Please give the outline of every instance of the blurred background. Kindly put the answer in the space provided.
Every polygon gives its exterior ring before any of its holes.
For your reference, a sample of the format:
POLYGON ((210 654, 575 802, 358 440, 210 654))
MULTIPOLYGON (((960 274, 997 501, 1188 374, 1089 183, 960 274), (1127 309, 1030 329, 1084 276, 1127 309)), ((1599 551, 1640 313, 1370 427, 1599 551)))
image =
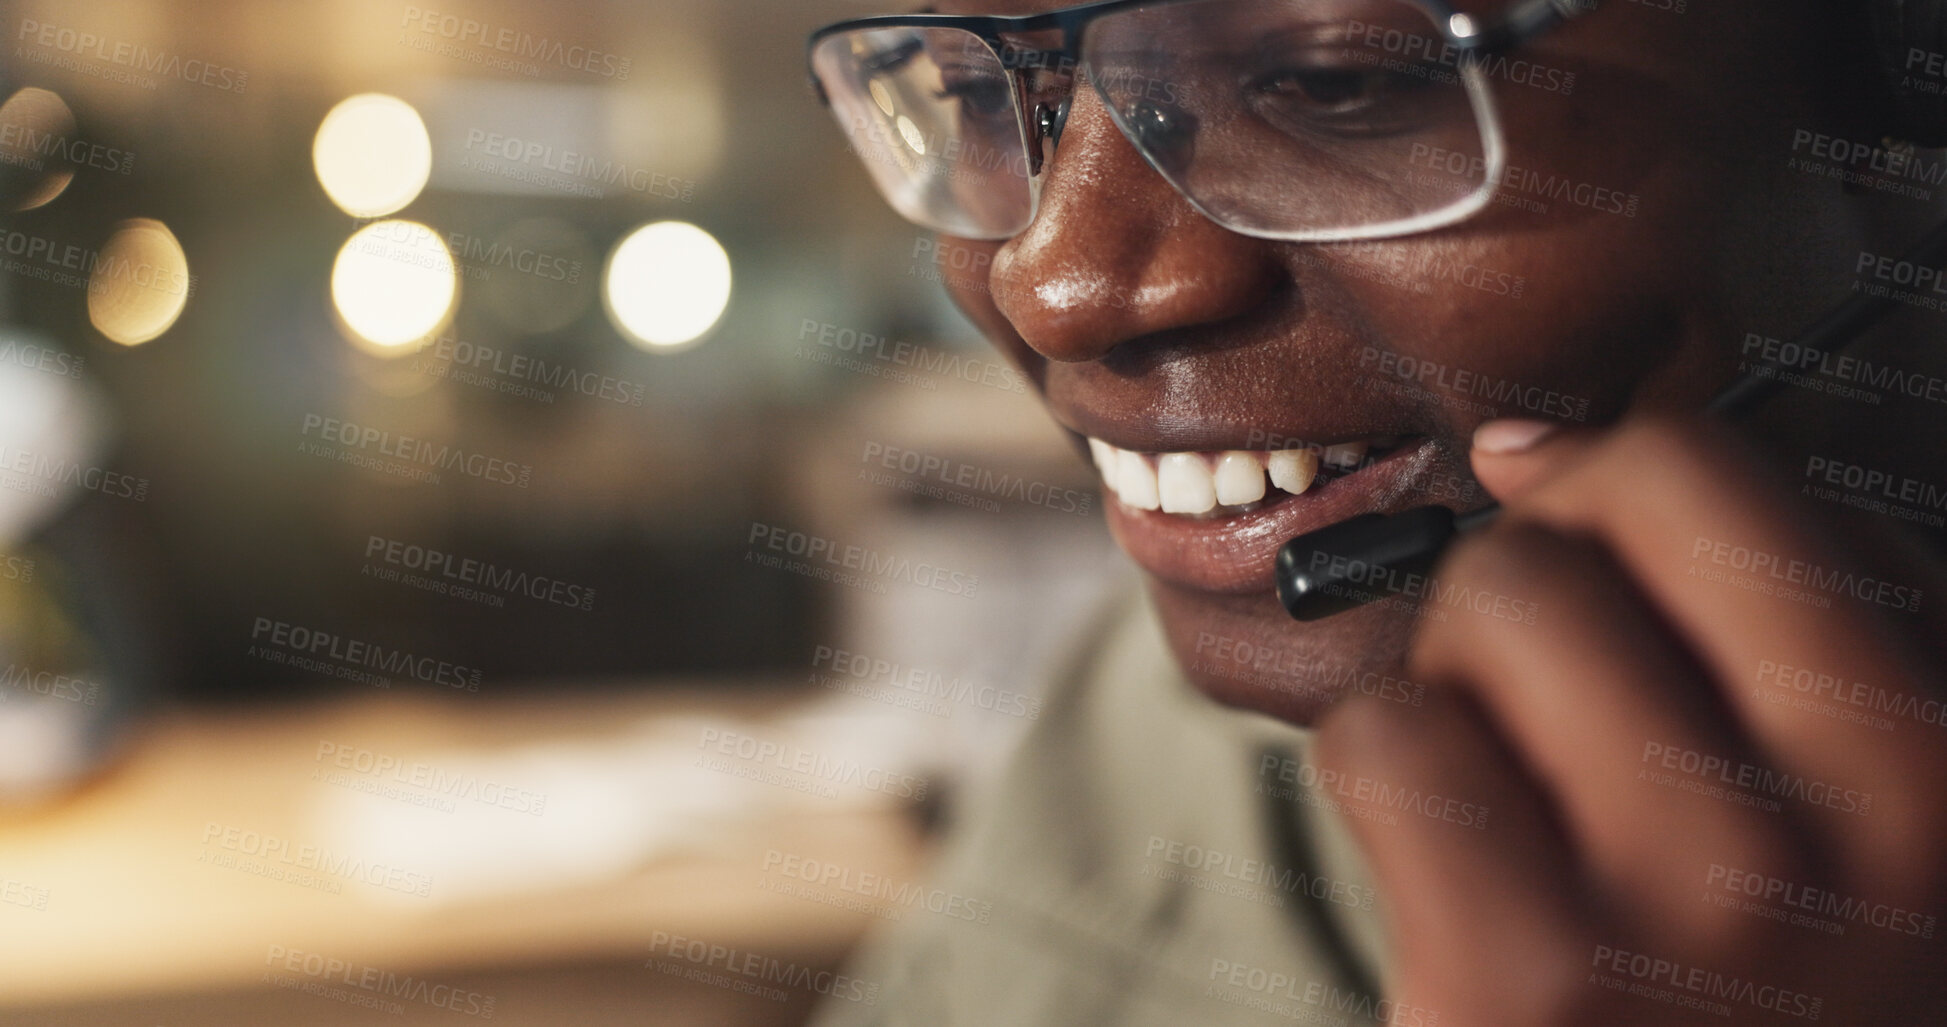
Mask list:
POLYGON ((1120 569, 1100 525, 1094 476, 944 297, 941 279, 980 272, 886 210, 805 82, 802 40, 818 24, 881 10, 859 2, 533 0, 11 0, 0 9, 0 837, 0 1020, 11 1023, 793 1023, 820 1001, 870 1001, 875 985, 830 973, 870 926, 970 910, 924 884, 930 841, 1040 711, 1041 678, 1120 569))

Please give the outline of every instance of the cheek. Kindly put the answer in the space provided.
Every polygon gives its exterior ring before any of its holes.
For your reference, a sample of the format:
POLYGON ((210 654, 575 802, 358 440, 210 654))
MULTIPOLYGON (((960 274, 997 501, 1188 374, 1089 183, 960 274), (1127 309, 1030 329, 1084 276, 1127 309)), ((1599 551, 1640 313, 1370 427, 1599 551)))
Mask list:
MULTIPOLYGON (((1391 391, 1404 389, 1458 433, 1491 416, 1524 416, 1576 421, 1611 418, 1632 404, 1640 387, 1669 367, 1700 368, 1731 338, 1722 311, 1738 287, 1717 255, 1725 221, 1720 198, 1738 186, 1713 168, 1658 167, 1642 163, 1645 151, 1624 135, 1615 158, 1569 148, 1573 158, 1512 160, 1492 203, 1469 222, 1427 236, 1313 248, 1294 253, 1294 274, 1364 326, 1363 336, 1385 355, 1361 365, 1391 391)), ((1551 130, 1573 134, 1572 125, 1559 124, 1551 130)))
MULTIPOLYGON (((1293 274, 1367 325, 1374 346, 1411 358, 1412 375, 1390 375, 1387 387, 1407 386, 1459 428, 1493 415, 1566 417, 1574 409, 1591 419, 1623 411, 1643 384, 1674 368, 1715 367, 1715 355, 1737 337, 1723 314, 1740 292, 1736 263, 1722 260, 1722 241, 1733 233, 1728 210, 1755 186, 1749 160, 1730 159, 1732 131, 1719 132, 1708 117, 1674 125, 1667 111, 1695 108, 1669 86, 1623 69, 1543 54, 1550 71, 1576 73, 1573 95, 1551 92, 1533 66, 1503 69, 1494 83, 1510 154, 1491 202, 1467 222, 1427 236, 1294 250, 1293 274)), ((1412 174, 1452 177, 1437 154, 1426 154, 1412 174)))

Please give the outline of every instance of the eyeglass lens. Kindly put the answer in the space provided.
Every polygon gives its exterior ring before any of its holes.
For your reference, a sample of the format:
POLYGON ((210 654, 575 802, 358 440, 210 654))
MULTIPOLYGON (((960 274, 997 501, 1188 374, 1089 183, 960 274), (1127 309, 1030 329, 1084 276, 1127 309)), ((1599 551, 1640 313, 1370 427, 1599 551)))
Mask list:
MULTIPOLYGON (((1462 216, 1484 200, 1498 161, 1482 79, 1444 38, 1428 10, 1406 0, 1194 0, 1118 10, 1089 22, 1072 79, 1095 90, 1120 130, 1154 168, 1210 218, 1236 231, 1276 237, 1330 239, 1420 229, 1462 216)), ((1047 79, 1041 71, 1020 72, 1015 41, 1002 40, 1006 59, 979 35, 963 29, 898 27, 854 30, 829 36, 814 50, 813 65, 848 139, 895 210, 921 226, 969 238, 1006 239, 1027 227, 1036 206, 1027 120, 1035 109, 1019 92, 1047 79)))

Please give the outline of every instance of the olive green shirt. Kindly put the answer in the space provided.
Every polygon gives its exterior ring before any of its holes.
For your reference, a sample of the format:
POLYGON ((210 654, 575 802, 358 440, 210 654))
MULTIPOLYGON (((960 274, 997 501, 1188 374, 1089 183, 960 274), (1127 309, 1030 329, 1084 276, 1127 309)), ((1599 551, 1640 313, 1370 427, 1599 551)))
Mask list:
POLYGON ((880 987, 874 1003, 831 1002, 814 1021, 821 1027, 880 1025, 1136 1025, 1327 1024, 1339 1027, 1430 1027, 1433 1014, 1385 1001, 1379 907, 1363 863, 1338 817, 1291 781, 1311 734, 1265 717, 1221 708, 1190 687, 1167 648, 1152 607, 1133 586, 1087 635, 1078 655, 1055 673, 1043 711, 996 782, 970 801, 934 871, 937 887, 967 898, 978 919, 923 915, 869 937, 851 972, 880 987))

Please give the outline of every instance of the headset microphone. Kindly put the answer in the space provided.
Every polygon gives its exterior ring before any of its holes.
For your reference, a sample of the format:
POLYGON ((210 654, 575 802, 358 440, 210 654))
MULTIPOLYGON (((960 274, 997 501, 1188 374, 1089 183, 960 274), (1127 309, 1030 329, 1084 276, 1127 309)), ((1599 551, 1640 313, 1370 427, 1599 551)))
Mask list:
MULTIPOLYGON (((1284 608, 1298 621, 1315 621, 1387 597, 1412 597, 1450 543, 1459 535, 1491 523, 1501 511, 1497 503, 1462 514, 1441 506, 1420 507, 1394 514, 1364 514, 1294 538, 1280 549, 1276 562, 1277 590, 1284 608)), ((1711 400, 1706 410, 1732 420, 1746 415, 1776 391, 1782 373, 1815 363, 1850 343, 1885 316, 1896 303, 1889 290, 1874 296, 1863 290, 1854 293, 1778 352, 1802 354, 1802 362, 1770 361, 1749 368, 1711 400)), ((1913 267, 1938 269, 1947 259, 1947 223, 1942 223, 1900 260, 1913 267)))

